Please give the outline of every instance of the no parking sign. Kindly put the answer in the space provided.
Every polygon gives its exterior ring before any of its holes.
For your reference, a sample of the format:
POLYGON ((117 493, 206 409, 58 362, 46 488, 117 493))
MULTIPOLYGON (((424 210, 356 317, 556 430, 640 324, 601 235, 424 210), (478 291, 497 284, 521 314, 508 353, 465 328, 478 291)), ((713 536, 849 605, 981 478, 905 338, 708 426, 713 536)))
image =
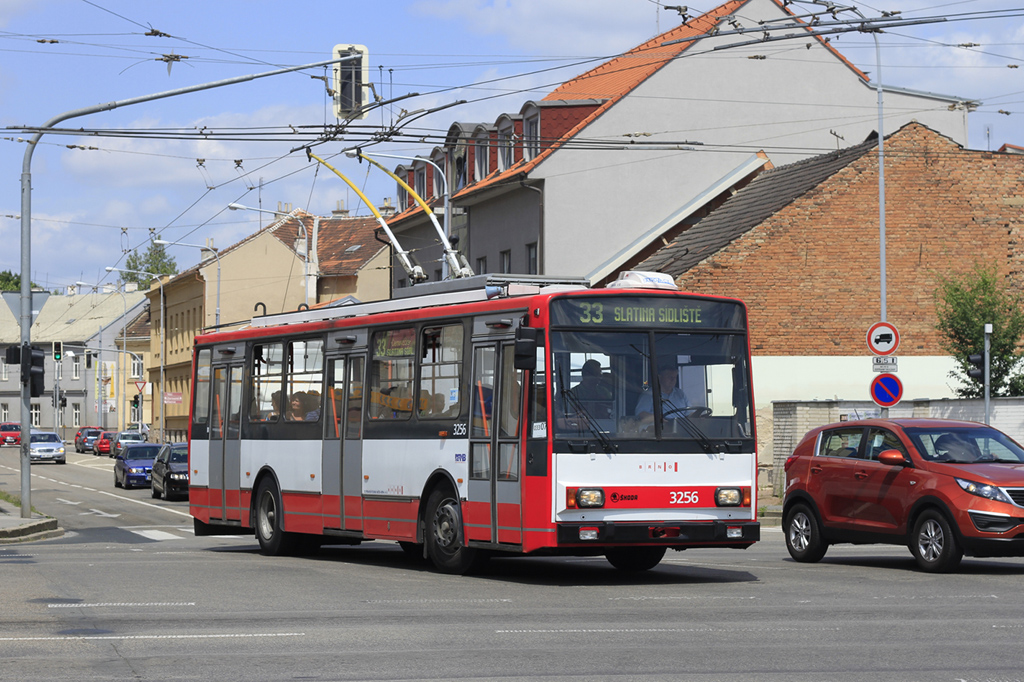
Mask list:
POLYGON ((898 403, 902 397, 903 387, 899 379, 896 375, 887 373, 879 375, 872 380, 870 390, 873 401, 881 407, 890 407, 898 403))

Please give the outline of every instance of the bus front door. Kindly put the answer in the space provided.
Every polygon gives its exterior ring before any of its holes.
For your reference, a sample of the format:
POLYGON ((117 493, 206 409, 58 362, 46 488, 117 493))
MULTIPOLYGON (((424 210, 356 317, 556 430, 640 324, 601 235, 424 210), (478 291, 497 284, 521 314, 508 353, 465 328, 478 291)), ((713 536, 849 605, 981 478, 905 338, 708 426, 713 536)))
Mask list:
POLYGON ((522 520, 520 474, 520 419, 522 404, 521 373, 514 369, 513 343, 488 343, 474 346, 473 379, 471 387, 470 476, 464 522, 468 540, 521 546, 522 540, 522 520))
POLYGON ((243 364, 219 365, 213 368, 212 404, 211 409, 209 453, 209 499, 211 519, 218 518, 222 520, 240 520, 242 511, 239 497, 240 479, 240 425, 243 364))
POLYGON ((329 361, 327 392, 325 406, 327 416, 322 450, 323 500, 323 520, 325 528, 359 531, 363 529, 361 500, 362 482, 361 451, 362 403, 362 386, 365 358, 360 355, 349 355, 329 361))

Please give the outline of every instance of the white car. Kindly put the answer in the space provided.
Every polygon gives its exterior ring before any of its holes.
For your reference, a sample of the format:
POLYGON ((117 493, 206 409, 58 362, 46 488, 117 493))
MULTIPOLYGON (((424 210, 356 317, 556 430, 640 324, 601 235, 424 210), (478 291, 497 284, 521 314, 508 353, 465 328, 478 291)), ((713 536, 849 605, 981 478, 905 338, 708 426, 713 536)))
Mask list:
POLYGON ((65 444, 57 433, 49 432, 39 432, 33 431, 30 435, 30 462, 36 462, 51 461, 60 464, 66 464, 65 444))

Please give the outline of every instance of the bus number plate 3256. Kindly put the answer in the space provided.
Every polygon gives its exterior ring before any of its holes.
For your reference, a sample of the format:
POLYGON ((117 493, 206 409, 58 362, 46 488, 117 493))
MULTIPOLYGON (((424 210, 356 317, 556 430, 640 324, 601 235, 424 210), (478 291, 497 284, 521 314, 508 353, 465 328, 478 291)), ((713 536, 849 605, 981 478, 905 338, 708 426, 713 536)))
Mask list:
POLYGON ((674 491, 674 490, 669 492, 669 504, 674 505, 695 505, 699 503, 699 492, 695 490, 674 491))

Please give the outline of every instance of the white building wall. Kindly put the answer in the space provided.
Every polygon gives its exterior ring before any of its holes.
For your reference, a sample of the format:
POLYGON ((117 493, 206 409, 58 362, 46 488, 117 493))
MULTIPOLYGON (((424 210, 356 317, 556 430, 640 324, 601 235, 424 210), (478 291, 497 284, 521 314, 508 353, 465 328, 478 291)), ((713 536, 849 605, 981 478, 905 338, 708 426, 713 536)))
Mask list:
MULTIPOLYGON (((619 151, 558 150, 530 175, 545 180, 545 272, 581 276, 605 260, 762 149, 776 166, 862 142, 877 126, 877 95, 873 85, 865 84, 847 64, 812 38, 708 52, 712 46, 750 39, 750 34, 740 37, 716 38, 696 43, 685 56, 670 63, 648 79, 584 130, 581 138, 621 141, 627 148, 619 151), (701 144, 681 149, 650 149, 650 143, 692 141, 701 144), (766 60, 748 58, 754 55, 766 55, 766 60)), ((966 143, 965 117, 961 111, 949 111, 950 100, 910 96, 889 91, 885 96, 885 130, 889 132, 914 119, 962 143, 966 143)), ((753 0, 743 8, 741 22, 754 26, 757 20, 781 17, 783 12, 767 0, 753 0)))

